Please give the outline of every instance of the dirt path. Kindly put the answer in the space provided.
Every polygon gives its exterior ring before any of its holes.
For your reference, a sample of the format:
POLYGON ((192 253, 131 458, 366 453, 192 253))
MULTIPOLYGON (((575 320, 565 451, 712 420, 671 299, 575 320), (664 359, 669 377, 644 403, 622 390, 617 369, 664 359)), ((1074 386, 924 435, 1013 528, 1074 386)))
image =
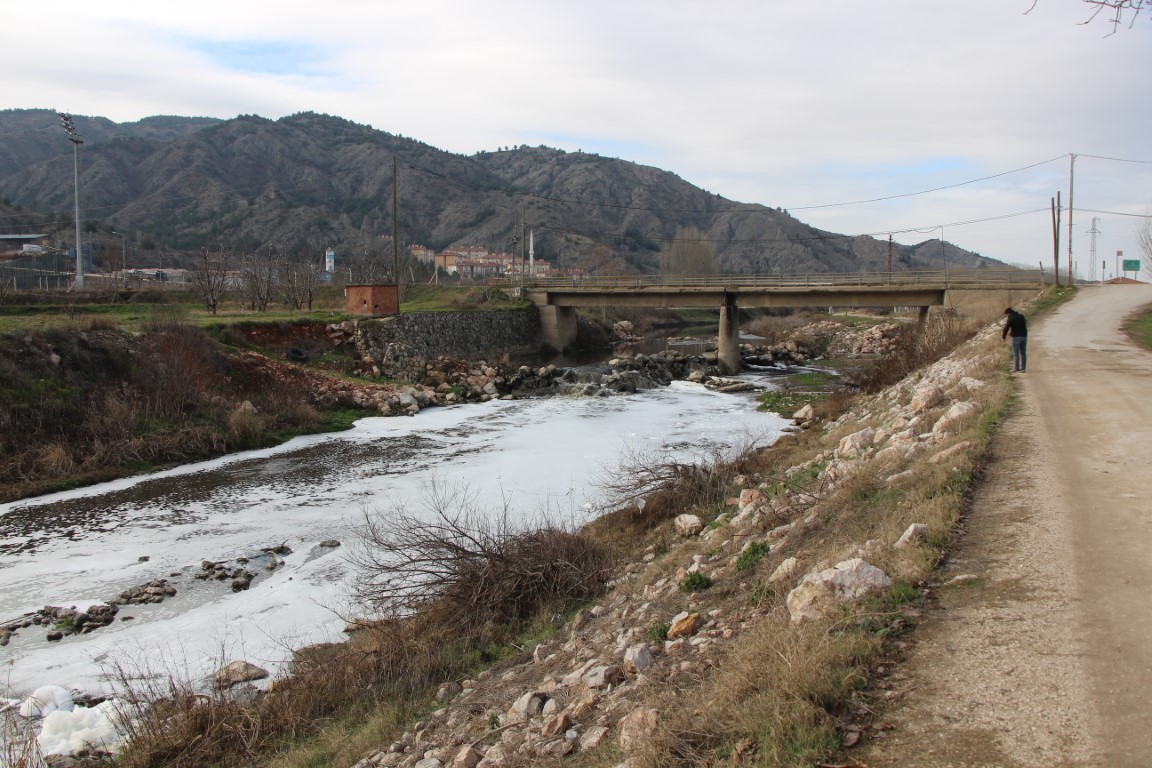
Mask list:
POLYGON ((1058 766, 1144 767, 1152 764, 1152 355, 1128 343, 1117 329, 1125 315, 1152 302, 1152 286, 1111 286, 1082 289, 1077 298, 1031 329, 1028 372, 1020 376, 1020 397, 993 442, 993 461, 975 497, 966 535, 941 576, 944 583, 957 574, 977 577, 940 588, 938 605, 917 633, 908 660, 892 678, 891 702, 879 714, 895 728, 851 755, 868 768, 1034 768, 1058 766))

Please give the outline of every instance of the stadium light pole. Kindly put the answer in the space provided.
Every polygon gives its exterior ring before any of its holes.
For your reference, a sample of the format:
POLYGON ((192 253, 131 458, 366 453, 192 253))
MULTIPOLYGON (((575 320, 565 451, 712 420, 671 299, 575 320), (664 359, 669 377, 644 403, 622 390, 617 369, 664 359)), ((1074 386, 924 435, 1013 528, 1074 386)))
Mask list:
POLYGON ((75 286, 76 290, 82 290, 84 286, 83 251, 82 252, 78 161, 78 150, 83 141, 76 132, 72 116, 66 113, 59 113, 61 124, 73 146, 74 154, 75 217, 76 259, 76 277, 75 286))

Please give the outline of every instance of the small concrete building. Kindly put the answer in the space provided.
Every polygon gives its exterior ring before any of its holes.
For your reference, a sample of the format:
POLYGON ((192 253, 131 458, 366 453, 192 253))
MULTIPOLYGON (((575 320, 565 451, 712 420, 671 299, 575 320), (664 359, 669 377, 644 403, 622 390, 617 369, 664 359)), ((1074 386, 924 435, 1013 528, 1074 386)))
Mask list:
POLYGON ((346 285, 345 290, 346 301, 345 311, 351 314, 356 314, 378 317, 399 314, 398 286, 394 284, 377 284, 375 285, 346 285))

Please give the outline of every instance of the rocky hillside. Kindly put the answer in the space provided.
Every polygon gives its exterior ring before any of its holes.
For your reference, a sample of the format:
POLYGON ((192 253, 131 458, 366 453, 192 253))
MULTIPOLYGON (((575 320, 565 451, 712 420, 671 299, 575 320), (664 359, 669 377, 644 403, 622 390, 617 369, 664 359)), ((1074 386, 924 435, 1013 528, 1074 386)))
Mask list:
MULTIPOLYGON (((564 266, 586 263, 595 252, 599 269, 615 271, 654 271, 662 244, 674 237, 678 227, 695 226, 715 241, 722 269, 739 273, 876 270, 886 268, 888 245, 869 237, 851 238, 814 229, 778 208, 738 203, 698 188, 669 172, 621 160, 537 146, 458 156, 414 140, 328 115, 302 113, 274 121, 247 114, 224 122, 203 118, 154 117, 122 125, 100 118, 76 117, 77 130, 87 139, 81 151, 82 202, 90 224, 129 233, 138 246, 184 250, 225 242, 243 249, 264 245, 313 254, 329 244, 356 252, 379 246, 378 235, 391 233, 392 160, 398 160, 398 227, 402 240, 436 249, 466 244, 511 251, 522 221, 536 233, 536 255, 564 266)), ((47 225, 66 232, 72 201, 72 154, 53 112, 46 110, 0 111, 0 198, 48 215, 47 225)), ((894 269, 930 269, 941 264, 940 242, 894 247, 894 269)), ((947 262, 960 268, 1000 264, 948 245, 947 262)))

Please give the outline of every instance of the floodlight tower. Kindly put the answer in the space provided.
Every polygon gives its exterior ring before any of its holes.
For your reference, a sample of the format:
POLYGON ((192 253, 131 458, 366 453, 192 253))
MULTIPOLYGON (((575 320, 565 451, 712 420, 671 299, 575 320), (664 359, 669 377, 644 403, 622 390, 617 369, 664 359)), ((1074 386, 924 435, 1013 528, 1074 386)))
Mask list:
POLYGON ((75 288, 80 291, 84 286, 84 269, 81 236, 80 202, 79 187, 78 158, 79 145, 84 143, 76 132, 72 116, 66 113, 59 113, 61 124, 73 146, 74 152, 74 171, 75 201, 76 275, 75 288))

